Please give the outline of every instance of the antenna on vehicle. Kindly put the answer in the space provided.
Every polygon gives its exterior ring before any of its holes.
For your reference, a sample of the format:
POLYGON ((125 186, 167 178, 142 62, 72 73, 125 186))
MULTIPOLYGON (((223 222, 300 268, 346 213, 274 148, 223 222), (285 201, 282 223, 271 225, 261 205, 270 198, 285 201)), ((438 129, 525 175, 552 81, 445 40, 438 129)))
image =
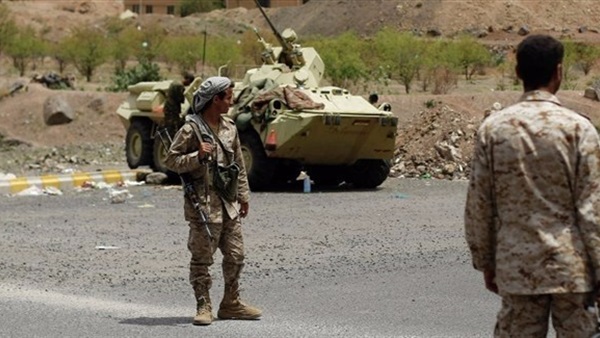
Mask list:
POLYGON ((203 32, 204 37, 203 40, 203 50, 202 63, 202 67, 201 78, 205 79, 204 78, 205 74, 204 75, 205 67, 205 61, 206 51, 207 33, 207 28, 205 25, 205 28, 203 32))

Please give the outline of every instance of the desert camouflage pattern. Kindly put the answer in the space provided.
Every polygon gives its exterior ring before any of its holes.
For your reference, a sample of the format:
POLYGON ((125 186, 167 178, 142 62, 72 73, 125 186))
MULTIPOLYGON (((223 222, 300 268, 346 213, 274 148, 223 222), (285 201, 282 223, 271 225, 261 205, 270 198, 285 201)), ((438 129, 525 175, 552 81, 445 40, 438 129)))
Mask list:
POLYGON ((201 163, 198 157, 199 141, 195 130, 196 126, 189 123, 183 125, 174 138, 165 162, 170 170, 180 173, 189 172, 193 179, 195 189, 209 220, 208 226, 213 237, 211 241, 190 200, 186 196, 184 207, 185 219, 189 221, 189 227, 188 248, 192 255, 190 265, 190 282, 194 290, 196 299, 210 308, 211 302, 209 293, 212 283, 209 268, 214 262, 212 257, 218 248, 222 252, 223 258, 222 268, 226 287, 238 289, 239 275, 243 266, 244 257, 243 238, 240 220, 238 216, 239 210, 239 202, 249 202, 249 189, 246 172, 241 152, 239 138, 234 122, 229 118, 222 115, 217 135, 226 149, 230 154, 226 157, 221 146, 217 144, 213 145, 212 159, 216 158, 219 164, 226 165, 227 157, 234 159, 240 166, 238 193, 238 201, 234 203, 229 203, 221 199, 212 188, 212 173, 209 165, 201 163))
MULTIPOLYGON (((171 170, 178 173, 190 173, 194 182, 194 186, 203 208, 207 214, 210 223, 219 223, 223 221, 225 212, 230 219, 238 218, 239 208, 239 202, 249 202, 249 188, 246 171, 242 156, 239 138, 235 124, 229 117, 221 116, 219 128, 217 135, 228 152, 240 166, 238 190, 238 201, 233 203, 229 203, 222 199, 212 188, 212 177, 211 166, 200 162, 198 156, 199 141, 194 130, 195 126, 189 123, 185 123, 175 136, 165 161, 166 166, 171 170), (205 188, 208 182, 208 189, 205 188)), ((190 200, 186 196, 184 207, 185 219, 191 222, 198 222, 199 218, 190 200)), ((220 145, 214 144, 212 158, 216 158, 219 164, 226 165, 226 157, 220 145)))
POLYGON ((543 338, 547 337, 549 315, 551 314, 553 326, 557 337, 590 338, 597 330, 597 316, 592 293, 580 293, 574 294, 532 295, 511 295, 503 297, 501 310, 498 314, 496 327, 493 335, 498 338, 526 337, 531 338, 543 338))
POLYGON ((212 281, 209 268, 214 262, 213 257, 218 247, 223 256, 223 261, 222 265, 225 288, 238 288, 239 275, 244 264, 244 249, 241 224, 238 217, 235 220, 227 219, 222 223, 209 223, 209 227, 214 240, 211 242, 203 225, 196 222, 190 222, 190 227, 188 241, 188 248, 192 255, 190 263, 190 273, 189 280, 195 292, 196 299, 205 298, 210 303, 209 291, 212 285, 212 281))
POLYGON ((474 267, 479 270, 495 270, 500 295, 567 293, 585 293, 593 290, 596 276, 600 276, 600 142, 595 128, 588 119, 562 106, 556 96, 544 91, 526 92, 517 104, 492 114, 483 121, 478 131, 464 217, 466 238, 471 252, 474 267))

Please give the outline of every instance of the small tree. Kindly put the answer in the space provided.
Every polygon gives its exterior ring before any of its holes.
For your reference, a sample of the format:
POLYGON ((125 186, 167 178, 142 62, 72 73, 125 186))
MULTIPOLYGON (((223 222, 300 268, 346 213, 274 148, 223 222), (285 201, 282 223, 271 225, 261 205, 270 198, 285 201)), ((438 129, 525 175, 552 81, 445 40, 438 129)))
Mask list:
POLYGON ((10 57, 12 59, 13 65, 19 72, 20 76, 24 76, 28 65, 32 60, 42 55, 44 51, 44 44, 37 36, 33 28, 27 27, 19 30, 6 46, 6 52, 10 57))
POLYGON ((428 74, 431 78, 432 90, 432 94, 445 94, 457 86, 459 70, 460 69, 457 64, 455 55, 451 51, 453 42, 441 39, 435 41, 428 46, 427 53, 428 57, 427 58, 428 61, 425 65, 428 74))
POLYGON ((418 75, 421 82, 421 89, 424 93, 429 90, 434 78, 435 70, 438 64, 437 56, 436 54, 435 43, 430 41, 423 41, 423 62, 420 70, 418 75))
POLYGON ((48 52, 52 58, 56 61, 59 68, 59 73, 62 74, 66 68, 69 62, 69 57, 67 45, 67 39, 63 39, 57 43, 48 45, 48 52))
POLYGON ((375 36, 374 43, 381 64, 392 71, 392 76, 397 77, 398 81, 404 85, 406 94, 410 93, 413 82, 423 65, 425 59, 424 54, 424 45, 422 41, 410 33, 403 33, 399 34, 393 29, 389 28, 385 28, 375 36))
POLYGON ((600 49, 598 46, 581 43, 576 43, 575 50, 577 62, 580 66, 585 75, 589 74, 600 56, 600 49))
POLYGON ((133 46, 133 53, 139 62, 146 62, 151 63, 155 61, 159 55, 163 54, 163 44, 166 39, 166 33, 164 29, 157 24, 151 24, 151 25, 144 27, 139 26, 135 31, 131 31, 133 46))
POLYGON ((96 68, 102 64, 107 60, 108 54, 106 39, 103 33, 97 29, 89 27, 76 30, 64 43, 65 53, 67 60, 73 64, 81 74, 86 77, 86 81, 90 82, 96 68))
POLYGON ((344 33, 337 37, 328 39, 318 38, 308 44, 315 47, 320 54, 325 64, 325 74, 331 81, 334 86, 347 87, 351 85, 356 85, 359 80, 363 79, 368 72, 368 68, 362 58, 361 54, 364 48, 364 41, 359 38, 354 31, 350 31, 344 33))
POLYGON ((449 52, 453 53, 454 61, 462 70, 466 80, 471 80, 476 71, 482 67, 488 65, 491 59, 491 56, 488 50, 482 45, 477 42, 474 37, 467 35, 462 35, 451 45, 451 49, 449 52))
MULTIPOLYGON (((218 68, 227 64, 239 64, 243 59, 241 52, 241 46, 237 43, 237 39, 228 37, 213 38, 209 35, 207 38, 206 55, 206 64, 215 68, 218 68)), ((202 72, 204 72, 203 68, 202 72)))
POLYGON ((109 54, 115 65, 115 72, 121 72, 125 70, 127 63, 134 54, 135 47, 139 42, 141 33, 140 35, 137 28, 132 26, 125 26, 121 21, 117 22, 110 20, 105 25, 108 33, 109 41, 109 54))
POLYGON ((10 14, 11 14, 8 8, 5 4, 0 3, 0 55, 4 50, 11 42, 16 34, 18 30, 16 25, 10 14))
POLYGON ((573 74, 573 68, 576 63, 578 58, 577 53, 577 47, 575 42, 569 39, 566 39, 562 41, 564 48, 564 55, 562 64, 563 72, 563 88, 570 88, 574 86, 573 81, 575 80, 575 76, 573 74))
POLYGON ((191 71, 195 74, 197 70, 196 67, 196 62, 202 58, 203 50, 203 37, 200 35, 192 35, 188 36, 179 36, 168 39, 165 43, 163 54, 167 63, 172 63, 177 65, 180 72, 191 71))

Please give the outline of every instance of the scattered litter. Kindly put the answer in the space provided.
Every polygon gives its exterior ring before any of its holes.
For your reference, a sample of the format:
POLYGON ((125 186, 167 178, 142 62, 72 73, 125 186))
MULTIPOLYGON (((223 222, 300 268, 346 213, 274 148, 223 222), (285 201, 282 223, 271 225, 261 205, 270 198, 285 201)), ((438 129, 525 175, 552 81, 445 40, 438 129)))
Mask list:
POLYGON ((25 189, 13 195, 18 196, 40 196, 44 194, 42 189, 40 187, 36 186, 32 186, 30 187, 25 189))
POLYGON ((113 184, 109 184, 105 182, 98 182, 96 186, 98 190, 99 189, 109 189, 113 187, 114 186, 113 184))
POLYGON ((118 249, 120 248, 116 246, 112 246, 98 245, 100 246, 96 246, 95 249, 100 250, 113 250, 118 249))
POLYGON ((83 182, 80 188, 81 190, 100 189, 107 189, 111 188, 115 185, 113 184, 109 184, 105 182, 101 181, 101 182, 90 181, 86 181, 84 182, 83 182))
POLYGON ((123 190, 109 189, 109 198, 112 204, 116 204, 123 203, 128 199, 132 198, 133 197, 129 192, 127 189, 123 190))
POLYGON ((0 180, 10 180, 16 178, 16 176, 14 174, 10 173, 4 173, 0 172, 0 180))
POLYGON ((57 196, 63 195, 63 192, 59 189, 55 187, 47 187, 43 189, 43 192, 48 195, 53 195, 57 196))
POLYGON ((401 193, 397 192, 392 194, 392 197, 396 199, 408 199, 409 197, 408 195, 401 193))
POLYGON ((133 181, 127 180, 122 183, 122 185, 123 187, 138 186, 144 185, 146 183, 142 181, 133 181))
POLYGON ((155 205, 146 203, 145 204, 139 205, 138 208, 155 208, 155 205))
POLYGON ((314 182, 310 180, 310 176, 304 171, 301 171, 296 180, 302 180, 303 182, 303 192, 308 193, 312 192, 311 191, 311 184, 315 183, 314 182))
POLYGON ((63 192, 59 189, 55 187, 49 187, 43 188, 43 189, 37 186, 32 186, 30 187, 25 189, 13 195, 14 196, 35 196, 52 195, 56 196, 57 195, 63 195, 63 192))
POLYGON ((96 186, 96 182, 92 181, 85 181, 81 184, 80 188, 87 189, 94 189, 96 186))

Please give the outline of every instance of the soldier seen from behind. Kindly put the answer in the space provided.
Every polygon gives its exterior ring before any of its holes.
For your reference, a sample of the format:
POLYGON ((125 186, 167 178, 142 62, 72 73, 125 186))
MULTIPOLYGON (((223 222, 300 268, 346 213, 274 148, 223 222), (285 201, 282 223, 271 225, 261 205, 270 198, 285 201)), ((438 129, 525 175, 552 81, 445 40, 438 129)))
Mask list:
POLYGON ((493 113, 484 120, 478 130, 464 217, 466 238, 471 252, 474 267, 483 273, 486 288, 502 297, 502 305, 498 314, 494 335, 498 337, 546 337, 550 315, 558 337, 591 337, 596 331, 598 322, 595 304, 600 272, 600 141, 595 128, 587 118, 562 106, 555 95, 561 85, 562 75, 563 45, 551 36, 535 35, 526 38, 516 47, 517 75, 523 82, 524 92, 518 103, 493 113))
POLYGON ((211 299, 209 293, 212 283, 209 267, 213 264, 213 258, 217 248, 222 252, 223 258, 222 266, 225 290, 217 314, 220 319, 257 319, 262 315, 260 310, 241 301, 239 294, 239 280, 244 261, 244 249, 241 223, 240 219, 247 216, 249 209, 249 189, 245 167, 243 162, 239 138, 235 124, 231 119, 225 116, 231 104, 233 92, 233 83, 226 77, 211 77, 204 81, 194 94, 191 112, 186 115, 185 123, 177 133, 168 152, 166 164, 169 169, 180 174, 184 173, 190 175, 199 205, 195 205, 196 198, 185 196, 184 215, 189 224, 188 248, 191 253, 190 272, 190 280, 197 302, 197 311, 193 321, 194 325, 210 325, 213 319, 211 299))

